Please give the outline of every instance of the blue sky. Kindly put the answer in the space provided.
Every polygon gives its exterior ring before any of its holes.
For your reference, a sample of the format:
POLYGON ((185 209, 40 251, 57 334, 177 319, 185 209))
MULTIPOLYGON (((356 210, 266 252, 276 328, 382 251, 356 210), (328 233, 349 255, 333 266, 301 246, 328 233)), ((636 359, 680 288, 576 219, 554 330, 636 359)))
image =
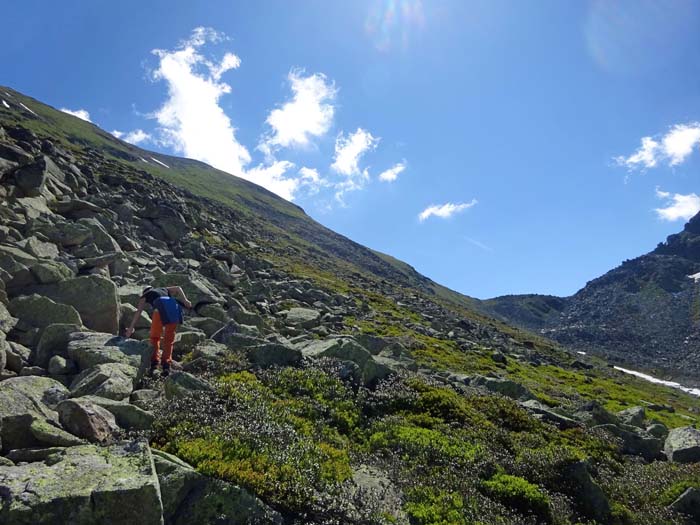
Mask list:
POLYGON ((700 208, 697 186, 700 156, 700 3, 689 0, 659 1, 637 0, 603 1, 401 0, 210 2, 51 2, 29 0, 6 3, 2 8, 5 39, 0 49, 1 82, 59 108, 87 111, 92 122, 148 149, 198 158, 262 184, 296 202, 321 223, 361 243, 396 256, 437 281, 469 295, 483 298, 509 293, 572 294, 588 281, 624 261, 650 250, 700 208))

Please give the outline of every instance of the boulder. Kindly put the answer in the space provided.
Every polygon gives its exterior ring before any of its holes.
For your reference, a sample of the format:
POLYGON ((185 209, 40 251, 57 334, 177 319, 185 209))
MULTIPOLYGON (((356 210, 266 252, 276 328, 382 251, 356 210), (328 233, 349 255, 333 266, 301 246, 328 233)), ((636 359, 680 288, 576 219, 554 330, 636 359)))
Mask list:
POLYGON ((655 422, 646 428, 647 433, 657 438, 665 440, 668 435, 668 428, 663 424, 659 422, 655 422))
POLYGON ((585 404, 574 413, 574 417, 589 426, 606 425, 618 425, 620 422, 617 416, 609 412, 597 401, 593 400, 585 404))
POLYGON ((30 349, 16 342, 9 342, 5 348, 6 360, 6 369, 16 373, 19 373, 23 367, 29 363, 31 353, 30 349))
POLYGON ((121 248, 114 238, 110 235, 98 219, 91 217, 87 218, 81 218, 76 222, 86 227, 91 233, 91 239, 102 252, 115 252, 120 253, 122 252, 121 248))
POLYGON ((185 325, 202 331, 207 337, 211 338, 216 333, 224 327, 224 323, 216 319, 208 317, 187 318, 185 325))
POLYGON ((480 375, 475 375, 470 380, 469 385, 471 386, 484 388, 488 390, 516 400, 524 400, 531 399, 534 397, 527 388, 516 382, 508 379, 484 376, 480 375))
POLYGON ((37 291, 62 304, 70 305, 76 309, 86 327, 98 331, 116 334, 119 328, 119 301, 116 285, 109 279, 96 275, 88 275, 58 282, 53 284, 37 287, 37 291))
POLYGON ((573 419, 564 415, 558 413, 549 408, 535 399, 531 399, 518 404, 533 414, 536 418, 553 424, 560 429, 574 428, 580 426, 580 423, 573 419))
POLYGON ((225 302, 223 296, 209 283, 204 278, 199 275, 195 274, 191 276, 183 273, 168 273, 157 277, 151 285, 155 287, 174 286, 180 286, 183 290, 190 301, 197 308, 201 305, 215 303, 221 304, 225 302))
POLYGON ((263 368, 274 366, 294 366, 299 364, 302 358, 302 353, 299 349, 285 345, 272 343, 247 348, 246 352, 250 362, 263 368))
POLYGON ((124 304, 128 304, 135 308, 137 306, 145 286, 139 286, 131 284, 126 284, 118 287, 118 294, 122 307, 124 304))
POLYGON ((672 429, 669 433, 665 441, 664 450, 669 461, 680 463, 691 463, 700 462, 700 431, 692 427, 689 426, 672 429))
POLYGON ((49 361, 47 370, 50 375, 60 376, 69 375, 73 375, 78 372, 77 365, 73 361, 57 355, 54 355, 49 361))
POLYGON ((373 383, 382 378, 386 377, 392 373, 390 368, 374 360, 370 352, 353 339, 348 337, 334 337, 323 340, 315 340, 301 343, 299 347, 304 357, 311 358, 315 358, 328 357, 351 362, 357 365, 360 375, 358 379, 367 385, 373 383))
POLYGON ((82 327, 77 324, 56 323, 47 326, 43 331, 38 343, 30 358, 32 363, 38 366, 47 367, 51 358, 55 356, 67 357, 67 347, 70 339, 70 335, 80 331, 82 327))
POLYGON ((563 477, 563 484, 571 495, 575 496, 574 500, 584 514, 590 517, 600 523, 608 523, 610 518, 611 510, 609 502, 605 493, 598 484, 594 481, 589 472, 587 463, 583 461, 579 461, 570 465, 564 470, 563 477))
POLYGON ((207 524, 228 525, 260 524, 281 525, 282 519, 280 515, 244 489, 235 485, 201 475, 189 465, 174 456, 158 450, 153 450, 153 457, 159 481, 163 507, 163 516, 166 524, 173 525, 207 524))
POLYGON ((695 523, 700 523, 700 489, 694 487, 690 487, 681 494, 669 507, 672 510, 689 516, 693 519, 695 523))
POLYGON ((643 430, 632 426, 620 426, 609 424, 596 426, 592 428, 604 430, 622 439, 622 452, 628 454, 641 456, 648 461, 652 461, 659 458, 663 447, 663 441, 647 433, 643 430))
POLYGON ((299 327, 307 329, 313 328, 319 325, 321 316, 319 311, 307 308, 293 308, 281 312, 277 315, 284 317, 286 324, 296 327, 299 327))
POLYGON ((87 395, 93 395, 115 400, 120 400, 128 398, 132 392, 138 375, 138 369, 132 366, 121 363, 103 363, 84 370, 74 379, 70 387, 72 397, 79 397, 87 395))
POLYGON ((7 358, 8 351, 10 347, 6 340, 6 337, 4 333, 0 332, 0 373, 4 372, 6 366, 7 358))
POLYGON ((9 333, 16 324, 18 320, 12 316, 5 305, 0 301, 0 332, 9 333))
POLYGON ((32 197, 37 197, 42 195, 46 182, 51 172, 55 171, 60 172, 58 168, 48 156, 42 156, 35 161, 21 167, 14 172, 14 176, 16 184, 23 192, 25 196, 32 197))
POLYGON ((148 445, 141 442, 126 442, 104 448, 88 445, 66 448, 49 455, 44 462, 36 462, 18 466, 0 466, 0 492, 3 496, 3 504, 0 508, 0 523, 8 525, 52 525, 60 523, 75 525, 91 525, 101 523, 113 525, 162 525, 162 506, 158 481, 148 445))
POLYGON ((644 423, 646 416, 645 408, 640 406, 636 406, 621 411, 616 414, 618 418, 622 423, 636 427, 644 428, 644 423))
POLYGON ((87 400, 80 398, 76 399, 69 399, 61 402, 57 408, 61 425, 71 433, 76 436, 86 439, 91 442, 100 443, 105 443, 111 440, 114 434, 120 430, 113 415, 108 411, 87 400))
POLYGON ((42 329, 52 324, 63 323, 82 325, 81 317, 76 309, 72 306, 63 303, 55 302, 48 297, 36 294, 17 297, 10 302, 9 309, 10 313, 22 321, 36 328, 42 329))
POLYGON ((35 282, 39 284, 53 284, 73 277, 73 273, 65 264, 55 261, 41 261, 28 266, 29 270, 35 282))
POLYGON ((53 243, 39 240, 36 236, 30 236, 17 244, 28 253, 40 259, 54 259, 58 257, 59 253, 58 247, 53 243))
POLYGON ((68 357, 77 363, 81 371, 102 363, 121 363, 137 368, 141 374, 147 370, 150 364, 150 358, 152 350, 148 343, 104 333, 84 332, 77 332, 70 335, 67 350, 68 357))
POLYGON ((33 437, 43 446, 60 447, 77 446, 85 443, 83 440, 69 433, 57 426, 44 419, 35 419, 31 422, 29 430, 33 437))
POLYGON ((126 401, 118 401, 102 397, 94 396, 83 396, 81 400, 87 401, 107 410, 114 416, 117 423, 120 427, 129 430, 149 430, 153 424, 154 418, 153 414, 126 401))
POLYGON ((44 227, 40 230, 50 241, 67 248, 83 245, 83 244, 92 239, 92 233, 90 229, 84 225, 74 222, 66 221, 64 222, 58 222, 44 227))
POLYGON ((165 397, 168 399, 183 397, 192 392, 199 391, 213 391, 214 389, 209 383, 186 372, 178 372, 174 373, 167 377, 164 385, 165 397))
POLYGON ((50 378, 34 376, 23 376, 10 378, 0 382, 0 440, 3 450, 30 447, 39 444, 30 431, 30 426, 35 419, 51 421, 58 424, 58 416, 54 408, 69 395, 68 389, 60 383, 50 378))

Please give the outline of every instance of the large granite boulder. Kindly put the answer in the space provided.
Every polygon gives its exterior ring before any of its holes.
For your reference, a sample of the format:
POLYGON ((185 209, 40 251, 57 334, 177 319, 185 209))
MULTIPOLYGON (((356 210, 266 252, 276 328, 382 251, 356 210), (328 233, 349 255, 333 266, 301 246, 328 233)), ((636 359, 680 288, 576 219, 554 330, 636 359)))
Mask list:
POLYGON ((250 362, 264 368, 275 366, 294 366, 300 363, 302 357, 302 353, 299 349, 286 345, 274 343, 270 343, 252 347, 246 350, 250 362))
POLYGON ((354 363, 358 368, 360 377, 358 379, 362 382, 367 385, 371 384, 390 375, 392 372, 389 367, 376 361, 367 349, 362 346, 352 338, 348 337, 332 337, 324 340, 317 340, 307 341, 300 343, 299 347, 304 357, 311 358, 319 358, 326 357, 333 358, 354 363))
POLYGON ((163 515, 166 525, 182 525, 199 524, 236 525, 261 524, 280 525, 282 521, 281 516, 247 491, 235 485, 201 475, 186 463, 171 455, 161 451, 153 450, 153 457, 159 481, 163 506, 163 515))
POLYGON ((38 343, 31 355, 30 359, 34 365, 46 368, 51 358, 55 356, 67 357, 67 346, 70 339, 70 335, 80 331, 82 327, 77 324, 56 323, 47 326, 43 331, 38 343))
POLYGON ((162 525, 162 506, 158 481, 149 447, 141 441, 117 444, 104 448, 88 445, 59 449, 41 462, 30 463, 19 466, 0 466, 0 492, 3 504, 0 508, 0 522, 4 525, 52 525, 56 524, 87 525, 103 524, 118 525, 162 525))
POLYGON ((148 343, 125 338, 105 333, 85 332, 77 332, 70 335, 67 350, 68 357, 77 363, 81 370, 85 370, 99 364, 110 363, 122 363, 137 368, 140 375, 149 367, 152 350, 148 343))
POLYGON ((102 363, 82 371, 72 382, 70 388, 72 397, 81 397, 87 395, 93 395, 115 400, 127 399, 133 391, 138 374, 138 368, 122 363, 102 363))
POLYGON ((320 319, 321 315, 319 311, 307 308, 291 308, 291 309, 283 311, 278 314, 284 318, 286 324, 296 327, 300 327, 306 329, 314 328, 320 324, 320 319))
POLYGON ((60 302, 56 302, 50 298, 39 294, 32 294, 32 295, 16 297, 9 303, 9 310, 12 315, 20 320, 24 323, 36 328, 42 329, 52 324, 62 323, 82 325, 81 317, 76 309, 72 306, 60 302))
POLYGON ((79 313, 85 326, 94 330, 108 333, 117 334, 119 327, 119 300, 115 283, 109 279, 98 275, 88 275, 62 281, 53 284, 37 287, 38 292, 60 303, 73 306, 79 313))
POLYGON ((663 445, 663 441, 649 434, 640 428, 628 425, 619 425, 606 424, 593 427, 595 429, 600 429, 612 434, 622 439, 622 452, 628 454, 637 455, 641 456, 648 461, 652 461, 659 458, 663 445))
POLYGON ((57 407, 57 411, 59 415, 59 420, 62 426, 74 435, 88 440, 92 442, 103 443, 110 441, 119 428, 114 417, 111 412, 83 398, 63 400, 57 407))
POLYGON ((94 396, 85 396, 79 399, 87 401, 107 410, 114 416, 117 424, 122 428, 129 430, 146 430, 150 429, 154 421, 154 415, 151 413, 127 401, 118 401, 102 397, 94 396))
POLYGON ((0 381, 0 442, 3 450, 9 450, 34 446, 39 443, 30 430, 33 420, 47 420, 57 424, 59 420, 55 409, 58 404, 69 396, 69 390, 60 383, 47 377, 31 376, 22 376, 0 381))
POLYGON ((689 426, 672 429, 669 433, 665 441, 664 450, 668 459, 671 461, 679 463, 691 463, 700 462, 700 431, 689 426))

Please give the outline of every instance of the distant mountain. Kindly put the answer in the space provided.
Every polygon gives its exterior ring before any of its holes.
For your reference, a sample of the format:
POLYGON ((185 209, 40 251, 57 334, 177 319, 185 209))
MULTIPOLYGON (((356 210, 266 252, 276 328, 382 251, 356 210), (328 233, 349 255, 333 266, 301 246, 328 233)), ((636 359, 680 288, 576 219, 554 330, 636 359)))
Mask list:
POLYGON ((640 368, 656 370, 661 373, 696 384, 700 383, 700 287, 689 276, 700 272, 700 213, 687 222, 682 232, 670 236, 653 251, 637 258, 623 262, 620 266, 593 280, 571 297, 565 298, 535 295, 505 296, 483 301, 481 307, 483 311, 518 326, 533 330, 577 350, 595 352, 612 361, 640 368))

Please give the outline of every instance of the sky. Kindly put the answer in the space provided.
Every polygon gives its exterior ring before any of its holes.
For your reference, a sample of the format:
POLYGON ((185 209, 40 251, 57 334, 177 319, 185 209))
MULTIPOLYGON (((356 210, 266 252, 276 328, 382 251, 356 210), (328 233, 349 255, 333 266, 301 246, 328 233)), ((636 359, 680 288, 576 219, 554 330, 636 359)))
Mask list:
POLYGON ((516 293, 573 294, 589 281, 625 261, 650 251, 700 209, 700 31, 700 2, 692 0, 589 0, 580 2, 495 0, 284 0, 184 2, 11 0, 1 7, 5 38, 0 50, 0 83, 91 121, 124 140, 158 152, 194 158, 257 183, 298 204, 314 219, 362 244, 402 259, 430 278, 463 293, 480 298, 516 293))

